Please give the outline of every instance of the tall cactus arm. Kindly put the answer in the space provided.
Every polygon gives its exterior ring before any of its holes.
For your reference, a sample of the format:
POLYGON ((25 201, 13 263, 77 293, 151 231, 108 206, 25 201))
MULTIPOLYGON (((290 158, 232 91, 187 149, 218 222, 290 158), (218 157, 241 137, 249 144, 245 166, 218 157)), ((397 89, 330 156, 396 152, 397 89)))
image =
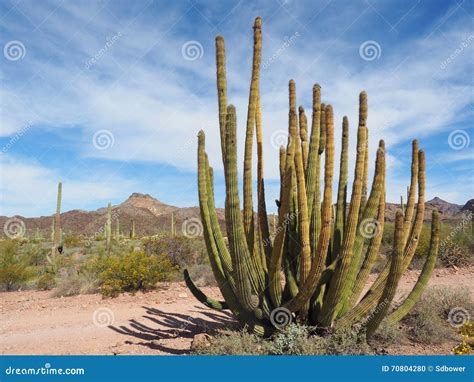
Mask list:
MULTIPOLYGON (((334 139, 333 122, 326 125, 326 136, 327 140, 326 144, 325 157, 324 187, 322 213, 322 225, 317 246, 316 254, 311 264, 311 268, 308 276, 305 282, 300 288, 297 295, 284 305, 291 311, 296 312, 310 299, 315 290, 324 268, 330 240, 331 228, 332 192, 332 188, 334 160, 334 139)), ((330 116, 332 116, 332 108, 329 104, 328 109, 330 116)))
MULTIPOLYGON (((300 265, 300 276, 299 281, 300 285, 304 284, 311 267, 311 257, 310 238, 307 200, 303 154, 299 142, 298 136, 295 136, 296 141, 295 148, 295 163, 297 184, 298 220, 299 247, 300 265)), ((304 110, 303 112, 303 118, 304 116, 304 110)))
POLYGON ((254 222, 252 196, 252 157, 253 135, 253 131, 255 127, 255 121, 256 107, 259 85, 262 42, 261 32, 262 21, 260 17, 256 17, 254 25, 254 39, 252 72, 247 115, 246 132, 244 159, 244 167, 243 196, 244 200, 243 219, 245 234, 249 250, 253 251, 254 222))
POLYGON ((403 242, 406 244, 409 236, 413 218, 414 212, 416 193, 416 188, 418 180, 419 164, 419 154, 418 141, 413 139, 412 146, 412 151, 411 174, 411 178, 410 185, 408 189, 407 203, 405 211, 404 222, 404 231, 403 242))
POLYGON ((280 306, 282 297, 282 286, 281 273, 283 256, 283 252, 287 226, 288 222, 290 207, 291 189, 294 167, 295 139, 290 138, 296 135, 296 117, 294 105, 295 103, 295 84, 293 80, 289 81, 289 98, 290 102, 289 123, 289 133, 285 164, 284 176, 280 201, 280 205, 278 217, 278 226, 275 235, 269 267, 269 288, 272 301, 275 306, 280 306))
POLYGON ((225 301, 218 301, 208 297, 198 288, 192 280, 187 269, 186 268, 183 272, 184 279, 186 284, 188 288, 196 299, 206 306, 213 309, 218 310, 222 310, 229 309, 229 307, 225 301))
MULTIPOLYGON (((417 247, 423 223, 425 206, 424 202, 425 196, 425 157, 423 151, 418 151, 418 200, 415 218, 411 228, 410 235, 408 242, 405 246, 403 260, 403 272, 405 272, 411 262, 417 247)), ((389 267, 385 266, 384 268, 363 298, 354 308, 339 320, 339 324, 343 326, 350 324, 359 320, 371 311, 374 307, 381 295, 389 273, 389 267)))
POLYGON ((251 278, 255 286, 257 283, 251 270, 249 249, 246 242, 239 201, 237 173, 236 134, 236 118, 235 107, 229 104, 226 115, 226 132, 227 136, 226 143, 226 198, 225 207, 227 232, 237 292, 239 300, 243 307, 247 311, 252 311, 257 308, 259 302, 258 297, 252 293, 251 278))
POLYGON ((394 298, 398 284, 402 274, 403 262, 403 214, 401 211, 397 211, 395 225, 394 251, 391 257, 389 275, 383 292, 374 312, 367 323, 366 327, 367 329, 366 335, 368 340, 373 335, 388 312, 390 305, 394 298))
POLYGON ((226 137, 225 128, 226 121, 227 99, 227 89, 226 72, 225 53, 225 49, 224 38, 221 36, 217 36, 215 41, 216 49, 217 85, 218 100, 219 120, 221 147, 222 159, 225 167, 225 141, 226 137))
MULTIPOLYGON (((207 204, 210 221, 212 236, 215 242, 216 247, 226 278, 231 279, 233 274, 232 261, 229 251, 223 237, 219 223, 215 206, 213 190, 213 170, 209 165, 207 155, 205 157, 205 164, 207 172, 206 175, 207 188, 206 192, 207 198, 207 204)), ((235 285, 230 281, 232 285, 235 285)))
POLYGON ((440 226, 439 217, 439 213, 434 209, 432 213, 431 231, 430 246, 429 253, 419 277, 414 287, 408 296, 403 302, 388 318, 389 321, 395 323, 402 319, 413 307, 418 300, 425 289, 432 272, 435 266, 438 253, 439 243, 439 230, 440 226))
POLYGON ((301 105, 298 110, 299 110, 299 120, 301 147, 303 165, 305 172, 306 170, 308 161, 309 149, 308 139, 307 120, 304 109, 301 105))
MULTIPOLYGON (((370 273, 377 258, 383 236, 385 215, 385 191, 383 191, 379 203, 376 226, 377 224, 377 231, 375 236, 371 240, 365 257, 356 279, 349 303, 350 308, 354 307, 357 303, 369 277, 370 273)), ((385 176, 384 178, 384 184, 385 182, 385 176)), ((384 188, 385 190, 385 183, 384 188)))
POLYGON ((322 309, 318 318, 319 323, 323 326, 331 326, 336 315, 341 307, 342 297, 344 289, 344 283, 348 276, 353 255, 352 249, 356 235, 361 197, 365 153, 366 137, 367 131, 365 127, 365 122, 367 114, 367 96, 365 92, 360 92, 359 123, 357 145, 357 152, 355 169, 351 200, 348 213, 346 231, 344 235, 340 261, 330 285, 327 296, 322 309))
POLYGON ((349 132, 349 125, 347 116, 343 117, 340 163, 339 179, 338 188, 337 202, 335 223, 335 228, 333 236, 332 251, 332 261, 338 256, 342 244, 343 234, 345 226, 346 202, 348 175, 348 154, 349 132))
POLYGON ((366 126, 366 137, 365 146, 364 165, 364 169, 363 182, 361 194, 361 206, 359 211, 359 215, 362 220, 362 214, 364 211, 367 200, 368 190, 368 171, 369 165, 368 134, 368 130, 366 126))
POLYGON ((265 244, 263 249, 265 253, 266 263, 270 261, 272 246, 270 238, 270 233, 268 220, 268 216, 265 198, 265 192, 264 175, 263 170, 264 168, 263 151, 262 126, 261 119, 260 96, 259 92, 257 93, 256 112, 256 127, 257 149, 257 183, 258 205, 258 214, 259 228, 261 239, 265 244))
POLYGON ((306 171, 307 195, 308 205, 308 209, 311 213, 313 204, 316 185, 316 177, 319 178, 320 174, 316 172, 316 163, 319 159, 319 153, 318 155, 320 134, 321 112, 321 89, 319 84, 315 84, 313 87, 312 124, 310 141, 309 146, 308 163, 306 171))
POLYGON ((376 234, 379 229, 378 223, 375 219, 380 202, 380 199, 383 191, 385 174, 385 151, 380 147, 378 148, 373 182, 369 198, 365 206, 364 210, 360 216, 356 237, 352 250, 353 253, 347 279, 343 282, 343 291, 342 298, 343 308, 338 315, 344 314, 350 307, 349 300, 352 293, 355 281, 360 268, 364 243, 368 234, 376 234))

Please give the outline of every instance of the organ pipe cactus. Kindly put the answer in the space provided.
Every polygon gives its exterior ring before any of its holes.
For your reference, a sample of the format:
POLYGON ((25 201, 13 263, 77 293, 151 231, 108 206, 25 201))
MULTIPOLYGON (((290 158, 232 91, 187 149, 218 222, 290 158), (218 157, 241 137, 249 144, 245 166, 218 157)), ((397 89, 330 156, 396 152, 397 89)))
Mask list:
POLYGON ((380 248, 384 226, 386 177, 385 158, 385 143, 381 140, 376 152, 375 169, 370 188, 368 175, 368 100, 366 92, 359 93, 359 118, 356 129, 357 145, 353 182, 348 192, 349 138, 351 131, 347 116, 342 119, 342 138, 336 203, 333 207, 334 150, 334 114, 332 106, 321 103, 321 87, 317 84, 313 86, 312 119, 309 124, 304 109, 296 106, 296 84, 292 79, 289 83, 288 145, 280 148, 280 192, 277 219, 272 237, 269 232, 268 216, 266 208, 263 169, 263 139, 260 104, 260 77, 262 22, 258 17, 254 25, 254 48, 246 127, 243 180, 243 213, 238 190, 236 115, 235 107, 227 103, 227 89, 224 39, 219 35, 216 40, 217 81, 220 135, 226 190, 225 210, 227 243, 219 225, 214 201, 213 171, 206 152, 204 131, 198 133, 198 192, 203 231, 212 270, 225 301, 214 301, 198 289, 186 270, 185 280, 193 295, 205 305, 215 309, 230 309, 240 323, 257 334, 268 335, 281 328, 281 317, 287 323, 294 319, 309 325, 328 328, 358 325, 364 329, 369 339, 387 315, 390 321, 397 321, 408 313, 426 285, 434 266, 438 250, 439 234, 439 216, 433 211, 430 253, 419 279, 409 296, 392 312, 392 304, 400 278, 409 266, 416 250, 424 218, 425 156, 415 140, 412 149, 411 179, 405 208, 397 212, 394 236, 394 247, 385 266, 367 292, 363 293, 380 248), (257 212, 252 208, 252 149, 254 130, 257 144, 257 212), (324 173, 321 178, 322 163, 324 173))

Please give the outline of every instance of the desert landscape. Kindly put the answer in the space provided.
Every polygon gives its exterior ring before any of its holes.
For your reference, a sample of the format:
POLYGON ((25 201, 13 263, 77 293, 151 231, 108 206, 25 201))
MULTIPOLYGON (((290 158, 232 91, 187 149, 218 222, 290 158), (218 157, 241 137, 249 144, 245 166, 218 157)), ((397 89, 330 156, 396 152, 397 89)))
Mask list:
MULTIPOLYGON (((400 16, 400 2, 387 20, 372 2, 339 6, 277 0, 274 5, 253 3, 251 9, 241 10, 241 4, 209 6, 189 0, 165 6, 135 2, 128 7, 112 2, 40 4, 19 0, 6 10, 4 18, 13 32, 4 46, 5 68, 15 81, 6 81, 5 133, 1 152, 2 176, 0 217, 0 355, 14 355, 299 356, 360 355, 454 355, 456 369, 440 369, 465 376, 462 361, 474 352, 474 208, 470 133, 472 129, 471 83, 467 82, 472 66, 461 58, 472 45, 472 19, 464 1, 444 5, 423 4, 423 23, 413 21, 420 17, 419 1, 400 16), (372 20, 359 24, 369 14, 390 27, 381 44, 367 30, 381 30, 372 20), (339 17, 347 18, 348 24, 340 31, 339 17), (14 36, 29 35, 27 44, 14 36), (454 14, 459 22, 444 23, 454 14), (434 13, 441 22, 432 27, 434 13), (102 45, 94 35, 106 38, 102 45)), ((40 369, 5 366, 7 375, 56 372, 48 361, 40 369)), ((419 364, 401 371, 438 373, 438 366, 419 364)), ((400 371, 387 365, 378 365, 378 373, 400 371)), ((188 361, 205 357, 182 357, 188 361)))
MULTIPOLYGON (((194 347, 193 340, 199 344, 206 346, 206 337, 202 334, 214 333, 220 329, 237 329, 237 323, 229 314, 214 311, 198 303, 189 292, 184 283, 176 282, 158 285, 158 290, 145 293, 139 292, 133 295, 126 294, 113 299, 102 299, 99 294, 56 298, 52 298, 49 291, 29 291, 1 293, 1 316, 2 354, 61 354, 65 355, 78 354, 104 354, 111 355, 136 354, 179 355, 192 354, 194 347), (24 318, 18 321, 20 315, 24 318)), ((457 344, 457 338, 440 344, 423 344, 408 341, 390 345, 378 350, 386 354, 418 355, 427 354, 449 354, 457 344)), ((473 267, 457 270, 436 270, 429 283, 429 287, 440 286, 462 285, 469 290, 472 299, 474 295, 473 267)), ((401 282, 400 294, 406 293, 414 284, 416 271, 412 271, 401 282)), ((217 287, 203 287, 204 292, 215 299, 221 297, 217 287)))

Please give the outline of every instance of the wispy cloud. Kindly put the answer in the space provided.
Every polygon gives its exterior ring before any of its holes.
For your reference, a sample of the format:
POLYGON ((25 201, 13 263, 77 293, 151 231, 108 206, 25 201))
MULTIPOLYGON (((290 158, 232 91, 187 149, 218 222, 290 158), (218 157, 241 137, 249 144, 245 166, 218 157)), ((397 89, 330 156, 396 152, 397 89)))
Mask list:
MULTIPOLYGON (((195 137, 198 130, 205 129, 207 136, 207 147, 213 166, 221 170, 214 63, 214 36, 219 32, 225 36, 226 46, 229 101, 237 106, 239 126, 239 155, 243 153, 242 144, 251 65, 251 23, 258 13, 264 18, 264 42, 263 61, 269 63, 261 75, 263 121, 265 134, 266 177, 278 179, 278 152, 272 145, 270 137, 287 126, 287 83, 290 78, 296 79, 299 101, 310 112, 312 83, 320 82, 324 100, 334 105, 336 126, 340 125, 343 115, 348 115, 353 132, 357 122, 358 92, 364 88, 369 93, 369 121, 371 152, 375 151, 379 139, 385 138, 393 167, 389 177, 397 184, 401 174, 406 174, 409 167, 400 158, 400 153, 407 155, 411 138, 420 137, 422 146, 434 136, 466 124, 471 119, 472 69, 469 58, 473 50, 471 20, 465 3, 439 8, 424 2, 407 2, 401 10, 399 3, 387 3, 326 1, 317 3, 259 1, 250 6, 238 3, 230 7, 219 2, 204 6, 190 1, 164 6, 145 0, 126 5, 115 2, 54 2, 48 3, 29 1, 2 5, 5 11, 1 22, 2 46, 12 40, 20 40, 26 48, 25 56, 19 61, 3 60, 1 65, 2 135, 6 142, 30 123, 36 128, 58 131, 75 128, 79 131, 70 162, 91 158, 101 161, 115 161, 117 176, 134 180, 137 185, 142 181, 123 171, 124 164, 154 163, 163 175, 169 168, 195 171, 195 137), (94 134, 101 129, 111 132, 114 145, 99 151, 93 143, 94 134), (198 59, 191 60, 183 58, 182 48, 188 41, 196 41, 203 47, 198 59), (368 60, 361 56, 359 47, 367 41, 374 41, 381 47, 376 59, 368 60)), ((83 194, 98 200, 105 193, 112 192, 108 186, 97 192, 91 192, 87 182, 76 182, 75 187, 84 189, 83 194)), ((407 184, 390 189, 391 197, 398 197, 407 184)), ((52 168, 43 163, 41 169, 62 176, 63 170, 52 168)), ((21 163, 24 153, 13 150, 9 154, 21 163)), ((14 204, 20 213, 29 209, 26 203, 14 204)), ((445 171, 435 168, 431 178, 442 177, 445 171)), ((10 211, 11 199, 5 199, 3 209, 10 211)), ((35 152, 27 155, 28 160, 42 154, 35 152)), ((353 152, 355 133, 351 134, 351 146, 353 152)), ((39 176, 29 176, 32 182, 38 182, 39 176)), ((455 200, 465 199, 465 195, 457 194, 455 200)), ((454 155, 445 144, 446 155, 454 155)), ((340 136, 337 130, 336 139, 338 149, 340 136)), ((462 153, 464 161, 473 159, 462 153)), ((14 185, 7 191, 15 193, 14 185)), ((189 200, 187 193, 182 199, 189 200)))

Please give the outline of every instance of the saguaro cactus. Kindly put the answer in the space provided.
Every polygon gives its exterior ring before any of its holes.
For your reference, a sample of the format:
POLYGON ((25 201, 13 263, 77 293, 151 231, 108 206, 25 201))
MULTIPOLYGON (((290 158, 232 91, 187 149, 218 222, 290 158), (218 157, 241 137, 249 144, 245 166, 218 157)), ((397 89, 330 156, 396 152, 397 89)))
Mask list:
POLYGON ((60 215, 61 211, 62 189, 62 184, 60 181, 58 184, 57 196, 56 211, 55 217, 53 221, 53 238, 52 253, 51 253, 53 260, 60 253, 61 237, 60 215))
POLYGON ((107 212, 107 218, 105 227, 106 241, 106 251, 107 255, 110 255, 111 247, 112 226, 111 211, 111 203, 108 203, 107 212))
MULTIPOLYGON (((230 309, 242 325, 261 335, 268 335, 282 327, 275 317, 285 314, 287 323, 297 316, 301 322, 322 327, 348 326, 360 322, 369 339, 389 312, 400 278, 409 266, 417 247, 424 216, 425 156, 414 140, 412 151, 411 180, 405 208, 397 212, 393 252, 387 263, 367 292, 362 293, 379 252, 385 221, 385 143, 381 140, 376 152, 375 169, 371 187, 368 178, 368 96, 363 90, 359 97, 359 119, 357 127, 357 146, 352 190, 348 196, 349 120, 343 117, 339 177, 337 191, 337 203, 333 207, 334 143, 334 115, 332 106, 321 103, 321 86, 314 84, 311 131, 303 108, 296 108, 296 84, 292 79, 289 83, 288 145, 280 148, 280 192, 277 221, 270 238, 263 175, 263 140, 260 104, 261 18, 256 18, 254 28, 254 49, 245 141, 243 192, 244 200, 242 213, 238 190, 236 118, 235 106, 227 104, 227 88, 223 36, 216 37, 217 80, 220 134, 226 189, 225 213, 228 246, 224 240, 218 221, 214 201, 213 171, 205 150, 205 134, 201 130, 198 135, 198 180, 199 202, 204 235, 211 266, 225 302, 214 301, 196 287, 186 270, 185 280, 193 295, 204 304, 215 309, 230 309), (257 145, 257 179, 258 207, 256 215, 252 206, 252 144, 255 128, 257 145), (324 183, 320 173, 324 158, 324 183)), ((388 318, 393 321, 401 319, 412 307, 426 285, 437 257, 439 237, 439 217, 433 212, 430 253, 418 281, 410 294, 388 318)))

